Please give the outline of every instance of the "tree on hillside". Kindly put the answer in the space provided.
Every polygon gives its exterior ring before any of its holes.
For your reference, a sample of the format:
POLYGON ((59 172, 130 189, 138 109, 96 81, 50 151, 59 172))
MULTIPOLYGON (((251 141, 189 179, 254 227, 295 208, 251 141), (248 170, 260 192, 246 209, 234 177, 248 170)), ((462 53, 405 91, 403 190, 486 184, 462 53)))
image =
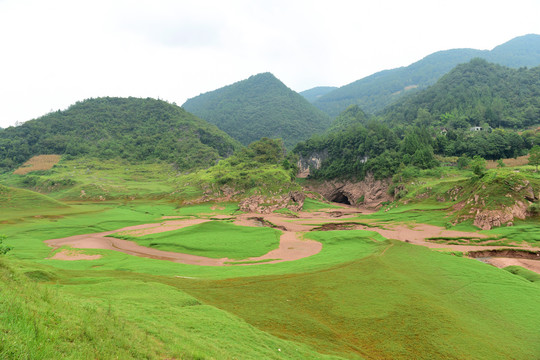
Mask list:
POLYGON ((471 168, 472 169, 474 174, 480 177, 484 176, 486 172, 486 160, 476 154, 470 164, 471 168))
POLYGON ((540 164, 540 147, 539 145, 535 145, 530 151, 529 164, 532 165, 536 166, 536 170, 538 173, 538 167, 540 164))

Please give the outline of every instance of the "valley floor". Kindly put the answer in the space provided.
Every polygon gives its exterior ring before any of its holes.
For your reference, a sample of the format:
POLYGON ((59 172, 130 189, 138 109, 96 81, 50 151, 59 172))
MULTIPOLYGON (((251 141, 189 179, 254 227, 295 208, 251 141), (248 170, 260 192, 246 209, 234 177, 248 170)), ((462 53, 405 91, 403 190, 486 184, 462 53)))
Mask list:
MULTIPOLYGON (((462 255, 470 251, 500 249, 524 250, 533 253, 535 249, 529 243, 496 242, 485 232, 449 230, 433 225, 392 221, 391 217, 348 206, 319 207, 295 214, 240 214, 232 203, 176 207, 168 202, 120 202, 78 203, 40 213, 38 208, 0 216, 3 232, 13 250, 0 258, 0 358, 35 359, 63 358, 76 359, 113 358, 204 359, 532 359, 540 356, 540 313, 540 276, 524 270, 509 272, 462 255)), ((503 267, 509 262, 538 271, 537 260, 490 257, 484 260, 503 267)))

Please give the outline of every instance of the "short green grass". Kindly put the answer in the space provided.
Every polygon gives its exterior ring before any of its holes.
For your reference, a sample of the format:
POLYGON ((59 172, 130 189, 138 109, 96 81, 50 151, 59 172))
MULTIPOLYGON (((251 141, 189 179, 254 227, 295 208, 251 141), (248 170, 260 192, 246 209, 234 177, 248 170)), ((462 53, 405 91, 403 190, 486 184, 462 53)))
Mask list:
POLYGON ((263 255, 279 246, 281 231, 266 227, 254 227, 238 226, 224 221, 211 221, 177 230, 136 237, 111 234, 111 236, 134 241, 141 245, 162 250, 208 257, 213 258, 246 259, 263 255))
MULTIPOLYGON (((534 359, 540 352, 538 337, 540 287, 534 276, 521 270, 508 272, 474 260, 440 253, 409 244, 387 240, 375 232, 355 230, 305 233, 305 237, 323 243, 320 254, 299 260, 273 264, 255 263, 244 266, 206 267, 136 257, 110 250, 87 250, 104 256, 98 260, 73 262, 48 259, 52 250, 42 242, 47 239, 117 229, 131 225, 163 221, 162 216, 211 218, 236 213, 237 204, 204 204, 185 207, 163 200, 128 201, 118 197, 115 201, 82 202, 78 199, 50 210, 27 207, 14 216, 4 216, 0 232, 8 236, 5 244, 14 248, 0 262, 0 358, 35 359, 52 357, 86 359, 102 358, 271 359, 391 358, 396 359, 534 359)), ((412 203, 358 218, 383 224, 424 222, 445 227, 444 210, 449 203, 429 201, 419 204, 412 203)), ((503 236, 510 241, 536 239, 538 231, 533 222, 516 222, 515 226, 484 232, 490 236, 503 236)), ((206 246, 210 252, 215 249, 214 238, 234 225, 221 221, 211 221, 206 229, 209 240, 206 246)), ((235 245, 235 252, 250 257, 253 250, 247 236, 235 245)), ((173 241, 178 232, 162 233, 165 242, 173 241)), ((328 204, 307 202, 315 209, 328 208, 328 204)), ((199 245, 194 236, 205 231, 192 231, 193 243, 199 245)), ((277 230, 260 228, 268 233, 278 234, 277 230)), ((470 222, 459 226, 473 228, 470 222)))
MULTIPOLYGON (((297 339, 312 346, 320 352, 352 358, 359 357, 389 359, 447 359, 470 358, 479 359, 534 358, 540 351, 538 324, 540 317, 537 311, 540 297, 540 289, 516 276, 474 260, 440 254, 421 247, 394 241, 386 250, 322 270, 298 273, 285 276, 266 276, 200 282, 183 280, 181 288, 207 303, 236 314, 255 326, 279 337, 297 339), (240 298, 237 294, 250 294, 240 298)), ((353 231, 316 233, 316 238, 332 239, 346 247, 352 242, 359 241, 353 231)))
POLYGON ((320 211, 324 209, 336 209, 341 208, 338 206, 333 204, 327 203, 307 197, 306 197, 304 201, 304 204, 302 210, 305 211, 309 212, 320 211))

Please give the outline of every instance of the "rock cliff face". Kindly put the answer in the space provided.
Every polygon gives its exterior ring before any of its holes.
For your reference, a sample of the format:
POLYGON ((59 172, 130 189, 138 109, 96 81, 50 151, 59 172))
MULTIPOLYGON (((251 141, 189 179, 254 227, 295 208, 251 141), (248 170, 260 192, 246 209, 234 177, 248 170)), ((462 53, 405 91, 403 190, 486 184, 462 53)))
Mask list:
POLYGON ((355 206, 363 206, 372 208, 376 208, 383 202, 392 200, 392 196, 387 193, 390 183, 390 179, 381 180, 377 180, 369 173, 363 181, 341 180, 332 180, 307 186, 307 189, 320 193, 326 200, 348 204, 355 206))
POLYGON ((298 164, 299 172, 298 177, 302 178, 306 178, 310 173, 310 169, 320 169, 322 162, 328 158, 328 150, 324 150, 319 152, 315 152, 307 156, 301 156, 299 160, 297 166, 298 164))
POLYGON ((292 191, 285 195, 274 197, 268 197, 260 195, 254 195, 243 200, 239 203, 240 211, 264 214, 272 213, 273 211, 286 208, 292 211, 297 212, 301 210, 304 204, 305 196, 301 191, 292 191))

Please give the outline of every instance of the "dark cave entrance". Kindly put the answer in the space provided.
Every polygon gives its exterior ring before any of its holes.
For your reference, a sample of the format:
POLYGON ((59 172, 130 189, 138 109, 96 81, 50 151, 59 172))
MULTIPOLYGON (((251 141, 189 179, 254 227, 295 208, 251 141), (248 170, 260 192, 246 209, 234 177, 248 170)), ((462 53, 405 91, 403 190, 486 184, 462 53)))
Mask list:
POLYGON ((330 201, 331 201, 348 205, 352 205, 347 196, 342 192, 337 192, 337 193, 333 195, 330 199, 330 201))

